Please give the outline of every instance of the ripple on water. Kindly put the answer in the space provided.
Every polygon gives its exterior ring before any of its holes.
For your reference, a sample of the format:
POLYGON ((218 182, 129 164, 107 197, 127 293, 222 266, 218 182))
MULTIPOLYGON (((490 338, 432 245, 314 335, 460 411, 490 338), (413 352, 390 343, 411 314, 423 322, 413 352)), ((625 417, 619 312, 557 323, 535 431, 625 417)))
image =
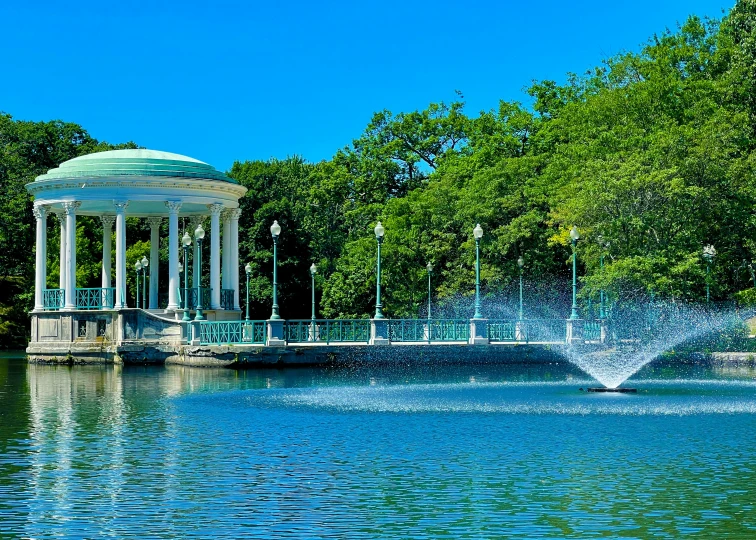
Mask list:
POLYGON ((271 391, 257 391, 245 397, 247 404, 254 405, 324 409, 344 412, 429 413, 562 414, 567 415, 605 414, 618 415, 672 415, 756 413, 756 397, 743 397, 741 390, 745 388, 756 388, 756 381, 690 380, 666 381, 644 380, 637 385, 640 389, 638 394, 597 394, 581 392, 578 388, 591 385, 590 381, 536 382, 511 382, 381 385, 297 388, 271 391), (734 391, 736 396, 728 395, 727 389, 734 391))
MULTIPOLYGON (((421 373, 423 384, 396 384, 408 378, 374 372, 326 378, 321 371, 292 370, 240 373, 200 370, 29 369, 0 379, 0 536, 39 538, 206 537, 297 538, 576 538, 595 537, 678 538, 692 531, 704 538, 754 538, 756 510, 753 501, 756 414, 721 414, 725 412, 753 413, 754 381, 678 380, 635 380, 639 395, 592 395, 577 390, 592 383, 587 380, 551 382, 542 379, 562 373, 548 367, 531 382, 458 382, 470 379, 466 369, 421 373)), ((476 381, 493 381, 503 373, 492 368, 474 368, 476 381)))

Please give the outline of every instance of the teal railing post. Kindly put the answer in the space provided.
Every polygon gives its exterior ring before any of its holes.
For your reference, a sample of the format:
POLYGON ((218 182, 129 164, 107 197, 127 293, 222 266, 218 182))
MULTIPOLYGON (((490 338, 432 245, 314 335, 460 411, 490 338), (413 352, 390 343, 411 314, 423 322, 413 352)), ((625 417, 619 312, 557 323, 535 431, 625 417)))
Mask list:
POLYGON ((385 229, 379 220, 375 226, 374 231, 377 243, 376 282, 376 303, 374 316, 370 323, 371 327, 371 336, 369 344, 374 345, 387 345, 390 343, 389 338, 389 321, 385 319, 382 309, 381 294, 381 248, 385 233, 385 229))
POLYGON ((427 318, 430 322, 431 316, 432 299, 431 279, 433 268, 432 263, 428 262, 426 267, 428 274, 428 307, 427 318))
POLYGON ((481 310, 480 289, 480 241, 483 235, 483 229, 478 223, 473 231, 475 241, 476 251, 475 286, 475 311, 473 317, 469 322, 469 343, 473 345, 481 345, 489 343, 488 334, 488 321, 483 318, 481 310))
POLYGON ((270 229, 273 241, 273 272, 272 311, 270 319, 275 320, 280 319, 279 308, 277 300, 277 242, 281 229, 276 220, 270 229))
POLYGON ((196 312, 194 320, 199 321, 204 320, 202 300, 202 290, 201 286, 202 280, 202 243, 205 233, 200 222, 194 234, 198 249, 196 250, 198 265, 197 264, 198 272, 196 287, 197 294, 196 303, 196 312))
POLYGON ((381 248, 385 230, 381 223, 379 221, 375 228, 375 232, 377 243, 377 269, 376 292, 376 309, 374 317, 376 319, 383 319, 384 317, 382 312, 381 293, 381 248))
POLYGON ((315 284, 315 276, 317 272, 317 266, 313 263, 310 268, 311 279, 312 297, 312 303, 311 324, 309 341, 316 341, 316 307, 315 284))
POLYGON ((135 305, 136 309, 139 309, 140 288, 139 283, 139 279, 141 267, 141 264, 138 260, 135 266, 136 281, 135 296, 136 296, 135 301, 135 305))
POLYGON ((476 319, 482 319, 480 296, 480 240, 484 232, 478 223, 474 229, 474 233, 476 248, 476 263, 475 302, 475 310, 473 318, 476 319))
POLYGON ((250 276, 252 269, 249 263, 245 265, 246 283, 246 289, 245 294, 246 292, 245 311, 245 321, 249 321, 249 284, 250 276))
POLYGON ((281 232, 281 227, 276 220, 270 227, 273 243, 273 273, 272 310, 271 315, 267 322, 267 346, 285 346, 286 342, 284 332, 284 323, 279 313, 277 290, 278 285, 277 280, 277 244, 279 236, 281 232))
POLYGON ((570 231, 572 250, 572 306, 570 318, 572 320, 579 319, 579 316, 577 308, 576 295, 577 288, 576 279, 576 268, 577 242, 580 237, 579 233, 576 227, 574 225, 570 231))
POLYGON ((189 285, 188 280, 189 272, 188 255, 191 244, 191 238, 186 230, 182 238, 182 242, 184 250, 184 285, 183 304, 184 311, 182 319, 184 321, 191 321, 189 306, 189 285))
MULTIPOLYGON (((604 291, 602 287, 600 290, 600 302, 599 319, 606 319, 604 291)), ((600 270, 603 275, 604 255, 603 251, 600 257, 600 270)))

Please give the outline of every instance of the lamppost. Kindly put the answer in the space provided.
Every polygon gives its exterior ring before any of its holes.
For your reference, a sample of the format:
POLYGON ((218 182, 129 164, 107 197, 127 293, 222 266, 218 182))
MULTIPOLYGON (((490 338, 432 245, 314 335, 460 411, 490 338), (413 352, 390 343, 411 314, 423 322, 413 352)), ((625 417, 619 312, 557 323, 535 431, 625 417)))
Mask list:
POLYGON ((431 298, 431 277, 433 269, 432 263, 428 262, 426 268, 428 275, 428 308, 427 317, 430 321, 431 317, 431 305, 432 307, 431 298))
POLYGON ((519 269, 519 321, 523 320, 523 275, 524 261, 522 257, 523 256, 519 256, 517 262, 519 269))
POLYGON ((202 313, 203 306, 202 305, 202 290, 201 286, 202 278, 201 280, 202 268, 202 242, 205 235, 205 232, 200 222, 195 230, 194 235, 198 247, 197 251, 198 255, 198 272, 196 288, 197 299, 196 300, 196 312, 194 320, 204 320, 204 317, 202 313))
MULTIPOLYGON (((603 275, 604 258, 606 253, 605 250, 609 248, 609 242, 605 242, 603 236, 599 235, 597 239, 600 249, 600 270, 603 275)), ((600 302, 599 319, 606 319, 605 300, 605 295, 602 287, 600 290, 600 302)))
POLYGON ((184 312, 182 319, 184 321, 191 321, 190 312, 188 279, 189 270, 188 255, 192 241, 191 237, 186 230, 182 238, 182 243, 184 251, 184 262, 186 266, 184 270, 184 292, 183 296, 184 312))
POLYGON ((480 297, 480 240, 483 235, 483 230, 479 224, 477 224, 473 231, 476 247, 476 282, 475 311, 473 319, 482 319, 480 297))
POLYGON ((384 317, 381 310, 382 308, 380 293, 381 293, 381 247, 383 239, 385 233, 385 229, 379 221, 375 227, 374 231, 377 242, 377 270, 376 293, 376 309, 374 319, 383 319, 384 317))
POLYGON ((145 255, 142 257, 141 263, 143 275, 142 284, 142 299, 143 309, 147 309, 148 305, 146 291, 147 273, 147 269, 149 262, 145 255))
POLYGON ((139 280, 140 274, 142 267, 141 263, 138 259, 134 266, 136 275, 136 308, 139 309, 139 294, 140 293, 139 280))
POLYGON ((252 269, 251 265, 248 262, 245 267, 246 281, 246 301, 245 306, 246 310, 245 317, 245 321, 249 322, 249 282, 252 269))
POLYGON ((313 263, 310 268, 311 279, 312 287, 312 313, 311 317, 312 323, 314 328, 316 317, 316 312, 315 289, 315 276, 317 272, 317 266, 313 263))
POLYGON ((713 260, 717 253, 713 245, 706 245, 703 249, 703 257, 705 258, 707 266, 706 283, 706 300, 708 304, 710 301, 710 267, 713 260))
POLYGON ((274 223, 271 225, 270 230, 273 240, 273 296, 272 313, 270 319, 275 320, 280 319, 279 308, 277 301, 277 243, 281 230, 280 226, 274 219, 274 223))
POLYGON ((572 284, 572 308, 570 318, 572 320, 579 319, 576 298, 577 287, 576 280, 576 266, 577 246, 577 242, 580 238, 578 230, 574 225, 570 231, 570 235, 572 248, 573 277, 572 284))

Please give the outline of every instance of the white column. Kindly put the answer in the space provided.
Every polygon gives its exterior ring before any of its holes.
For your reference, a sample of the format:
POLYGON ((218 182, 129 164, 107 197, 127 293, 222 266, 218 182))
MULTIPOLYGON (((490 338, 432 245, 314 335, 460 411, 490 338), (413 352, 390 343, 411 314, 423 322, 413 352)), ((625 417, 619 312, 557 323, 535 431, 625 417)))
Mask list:
POLYGON ((44 311, 43 291, 46 289, 46 260, 47 229, 47 215, 48 207, 41 205, 35 205, 33 211, 36 221, 36 262, 35 285, 35 311, 44 311))
MULTIPOLYGON (((111 249, 112 227, 115 221, 115 216, 107 215, 102 215, 101 219, 103 230, 102 245, 103 243, 102 258, 102 269, 101 288, 107 289, 112 287, 111 264, 111 249)), ((104 303, 103 308, 109 308, 111 302, 115 299, 103 294, 104 303)))
MULTIPOLYGON (((198 262, 199 256, 199 246, 198 242, 194 241, 194 232, 200 223, 204 222, 205 216, 192 216, 190 220, 189 229, 190 227, 189 234, 193 241, 192 276, 191 282, 193 288, 199 287, 199 271, 200 271, 198 262)), ((188 272, 188 267, 184 270, 188 272)))
POLYGON ((238 226, 238 222, 241 212, 240 207, 229 211, 230 219, 230 226, 231 246, 230 250, 231 286, 234 290, 234 310, 240 310, 240 304, 239 300, 240 294, 239 269, 240 266, 239 261, 238 226))
POLYGON ((150 217, 147 221, 151 229, 150 241, 149 282, 149 309, 153 310, 158 308, 158 292, 159 246, 159 240, 160 226, 162 221, 162 217, 150 217))
POLYGON ((179 244, 178 223, 178 216, 182 203, 178 201, 167 201, 165 204, 169 211, 169 273, 168 310, 175 311, 179 309, 178 295, 179 279, 178 264, 179 260, 178 255, 179 244))
POLYGON ((65 310, 71 310, 76 309, 76 268, 76 210, 80 207, 81 203, 77 201, 67 201, 62 203, 66 216, 66 278, 65 301, 65 310))
POLYGON ((220 215, 223 209, 223 205, 219 203, 207 205, 211 215, 211 239, 210 262, 210 282, 211 292, 210 309, 216 310, 220 308, 221 287, 220 278, 220 215))
POLYGON ((60 244, 59 277, 59 289, 65 289, 66 285, 66 275, 65 271, 66 265, 66 226, 65 228, 66 218, 64 213, 56 213, 60 226, 60 244))
POLYGON ((128 201, 114 201, 114 205, 116 210, 116 272, 115 309, 127 308, 126 295, 126 231, 125 212, 128 205, 128 201))
POLYGON ((222 225, 223 223, 222 244, 222 267, 221 271, 222 287, 224 289, 232 289, 231 282, 230 257, 231 252, 230 241, 231 241, 230 234, 230 219, 229 210, 224 210, 221 215, 222 225))

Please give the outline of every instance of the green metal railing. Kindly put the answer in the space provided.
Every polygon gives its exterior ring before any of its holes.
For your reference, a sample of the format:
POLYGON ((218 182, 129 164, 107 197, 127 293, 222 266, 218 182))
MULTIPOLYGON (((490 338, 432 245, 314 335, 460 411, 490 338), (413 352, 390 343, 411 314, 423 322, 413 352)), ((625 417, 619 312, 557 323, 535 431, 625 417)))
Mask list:
MULTIPOLYGON (((206 311, 210 309, 211 288, 207 287, 201 287, 202 309, 206 311)), ((189 304, 188 309, 195 310, 197 306, 198 288, 194 287, 187 290, 188 294, 189 304)), ((178 295, 179 305, 181 309, 186 309, 183 298, 185 290, 184 288, 178 288, 178 295)))
POLYGON ((76 308, 85 310, 88 309, 94 309, 113 308, 114 302, 115 288, 76 288, 76 308))
POLYGON ((488 320, 488 337, 491 342, 537 342, 560 343, 566 341, 566 321, 561 319, 525 319, 521 320, 488 320))
POLYGON ((204 345, 258 344, 264 344, 266 340, 266 321, 257 320, 255 321, 203 321, 199 323, 200 343, 204 345))
POLYGON ((234 289, 221 289, 221 298, 220 300, 221 304, 221 308, 227 310, 234 310, 234 289))
POLYGON ((311 318, 301 320, 288 320, 284 322, 284 339, 288 342, 294 343, 315 342, 362 342, 366 343, 370 341, 371 329, 369 319, 336 319, 332 320, 322 319, 315 319, 314 324, 311 318))
POLYGON ((529 319, 524 321, 526 324, 524 328, 525 336, 526 341, 533 342, 545 342, 560 343, 566 341, 567 321, 563 319, 529 319))
POLYGON ((428 319, 391 319, 389 322, 389 340, 395 342, 428 342, 432 339, 428 319))
POLYGON ((526 334, 522 333, 524 321, 519 321, 520 325, 517 320, 489 320, 487 324, 488 326, 488 337, 491 342, 508 342, 525 341, 526 334))
POLYGON ((43 292, 43 305, 45 310, 55 310, 62 309, 65 305, 65 289, 45 289, 43 292))
POLYGON ((468 319, 390 319, 389 324, 389 340, 393 342, 442 342, 469 341, 470 323, 468 319))
POLYGON ((600 341, 601 337, 601 325, 600 321, 585 321, 583 328, 583 339, 586 341, 600 341))

